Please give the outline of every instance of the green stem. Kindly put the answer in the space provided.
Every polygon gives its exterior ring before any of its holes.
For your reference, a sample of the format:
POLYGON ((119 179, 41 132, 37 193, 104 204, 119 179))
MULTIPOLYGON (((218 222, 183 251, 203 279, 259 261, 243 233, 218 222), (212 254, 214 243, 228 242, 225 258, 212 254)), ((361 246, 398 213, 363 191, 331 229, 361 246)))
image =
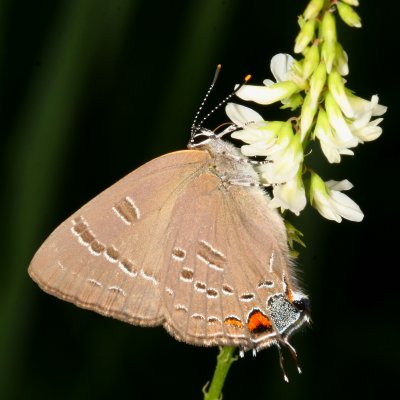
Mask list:
POLYGON ((231 365, 237 358, 234 354, 236 347, 227 346, 225 347, 220 347, 220 351, 217 357, 217 363, 211 383, 208 391, 206 390, 207 384, 203 390, 204 396, 204 400, 218 400, 222 399, 222 392, 223 386, 231 365))

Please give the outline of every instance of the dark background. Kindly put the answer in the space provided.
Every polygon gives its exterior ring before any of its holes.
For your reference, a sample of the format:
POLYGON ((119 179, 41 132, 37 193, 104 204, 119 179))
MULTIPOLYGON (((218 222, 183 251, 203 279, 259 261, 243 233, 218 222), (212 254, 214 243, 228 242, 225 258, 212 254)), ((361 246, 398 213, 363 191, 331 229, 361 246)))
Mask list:
MULTIPOLYGON (((278 52, 291 52, 298 29, 296 21, 308 1, 236 0, 170 1, 120 0, 0 1, 1 196, 0 339, 0 399, 63 399, 158 398, 201 399, 201 388, 212 375, 217 348, 199 348, 176 342, 162 328, 137 328, 75 307, 45 294, 29 279, 26 270, 35 251, 52 230, 85 202, 139 165, 161 154, 186 147, 191 122, 219 62, 224 67, 208 107, 222 100, 246 74, 251 73, 255 85, 270 76, 269 59, 278 52)), ((312 302, 313 327, 292 337, 304 372, 298 377, 289 357, 286 363, 291 384, 283 383, 275 348, 263 351, 255 358, 249 355, 233 365, 224 390, 225 399, 374 398, 399 388, 398 258, 397 177, 398 64, 393 55, 398 51, 398 14, 387 1, 361 1, 362 30, 357 30, 338 23, 339 38, 350 57, 349 87, 365 99, 378 92, 381 103, 390 107, 383 123, 384 133, 380 140, 357 147, 355 157, 348 157, 337 167, 321 160, 315 169, 326 179, 349 179, 356 187, 349 193, 366 214, 362 223, 324 221, 310 206, 294 223, 303 233, 307 248, 301 251, 300 266, 302 280, 312 302)), ((284 119, 286 114, 273 107, 262 109, 265 119, 284 119)), ((222 109, 206 124, 210 129, 227 120, 222 109)))

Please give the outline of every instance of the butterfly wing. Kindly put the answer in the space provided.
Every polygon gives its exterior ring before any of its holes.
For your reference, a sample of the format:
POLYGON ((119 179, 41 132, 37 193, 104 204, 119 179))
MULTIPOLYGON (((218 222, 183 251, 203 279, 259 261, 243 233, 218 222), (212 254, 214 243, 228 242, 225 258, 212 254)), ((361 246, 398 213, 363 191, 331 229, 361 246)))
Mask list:
POLYGON ((266 309, 268 298, 278 293, 287 294, 289 284, 292 290, 296 290, 295 282, 289 282, 288 263, 286 232, 282 219, 277 212, 269 207, 267 198, 261 189, 222 184, 218 176, 205 172, 189 183, 176 201, 168 232, 169 237, 165 247, 165 264, 168 269, 164 290, 166 327, 175 337, 188 343, 204 345, 237 345, 245 349, 266 347, 273 343, 276 332, 266 309))
POLYGON ((209 156, 207 152, 195 150, 186 150, 167 154, 151 161, 132 172, 89 202, 59 226, 47 239, 36 253, 29 267, 29 274, 46 292, 85 308, 135 324, 146 325, 154 325, 162 323, 164 317, 161 296, 165 272, 163 247, 168 239, 168 232, 175 201, 209 156))
POLYGON ((133 324, 144 325, 163 324, 175 337, 188 343, 204 345, 238 345, 245 349, 265 347, 272 343, 276 332, 266 309, 268 299, 275 294, 288 294, 288 287, 296 284, 289 281, 286 236, 282 218, 268 206, 268 200, 260 189, 225 184, 217 174, 211 172, 213 163, 208 151, 186 150, 165 155, 149 162, 131 173, 96 197, 71 216, 52 233, 35 255, 28 272, 43 290, 77 305, 133 324))

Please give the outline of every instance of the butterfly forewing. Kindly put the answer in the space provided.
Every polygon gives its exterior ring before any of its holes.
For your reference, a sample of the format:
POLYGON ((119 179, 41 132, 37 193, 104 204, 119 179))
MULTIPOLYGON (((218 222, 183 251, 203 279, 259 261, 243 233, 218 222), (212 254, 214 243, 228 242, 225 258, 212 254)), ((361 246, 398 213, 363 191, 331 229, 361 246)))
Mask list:
POLYGON ((71 216, 52 233, 37 252, 29 267, 29 274, 45 291, 79 306, 135 324, 150 325, 161 323, 163 317, 160 302, 165 270, 162 248, 167 239, 171 213, 175 198, 178 197, 189 181, 193 179, 208 157, 207 153, 194 150, 186 150, 165 155, 149 162, 131 173, 100 194, 71 216))

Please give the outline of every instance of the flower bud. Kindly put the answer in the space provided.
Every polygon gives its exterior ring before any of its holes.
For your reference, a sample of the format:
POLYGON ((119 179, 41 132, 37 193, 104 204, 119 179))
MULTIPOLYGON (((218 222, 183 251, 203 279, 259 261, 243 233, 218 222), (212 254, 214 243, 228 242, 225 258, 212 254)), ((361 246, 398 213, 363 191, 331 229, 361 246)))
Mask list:
POLYGON ((352 27, 355 27, 360 28, 361 26, 361 19, 359 16, 350 5, 340 2, 338 2, 337 5, 339 14, 343 21, 348 25, 352 27))
POLYGON ((348 58, 347 54, 342 47, 338 41, 336 44, 336 55, 337 69, 340 74, 340 75, 344 76, 348 75, 349 71, 348 62, 348 58))
POLYGON ((353 110, 348 100, 345 90, 343 79, 339 73, 334 69, 328 77, 328 86, 329 90, 336 102, 340 107, 345 116, 349 118, 353 118, 354 114, 353 110))
POLYGON ((322 59, 325 63, 327 73, 330 73, 332 69, 334 63, 336 59, 336 43, 333 43, 328 41, 324 41, 322 45, 321 52, 321 57, 322 59))
POLYGON ((319 50, 318 46, 316 46, 312 45, 312 46, 308 48, 305 54, 302 71, 302 77, 304 80, 308 78, 314 71, 317 67, 319 62, 319 50))
POLYGON ((311 103, 315 109, 321 93, 326 81, 326 67, 324 63, 320 63, 317 68, 314 72, 310 79, 310 87, 311 103))
POLYGON ((300 119, 300 123, 301 141, 302 142, 305 140, 307 133, 309 130, 314 120, 314 119, 317 109, 316 105, 312 103, 312 97, 310 91, 306 96, 303 103, 301 111, 300 119))
POLYGON ((303 14, 305 20, 313 19, 317 17, 323 6, 325 2, 325 0, 311 0, 307 6, 303 14))
POLYGON ((284 109, 290 108, 291 111, 293 111, 303 104, 303 97, 298 93, 296 93, 292 95, 289 98, 282 100, 283 105, 279 108, 284 109))
POLYGON ((331 12, 326 12, 324 15, 321 25, 321 35, 324 41, 326 41, 332 43, 336 43, 337 39, 336 32, 336 26, 335 17, 333 16, 331 12))
POLYGON ((359 4, 358 0, 342 0, 342 2, 346 3, 353 6, 359 6, 359 4))
POLYGON ((295 53, 301 53, 306 47, 314 38, 315 34, 315 27, 316 23, 314 19, 313 20, 309 20, 305 22, 302 26, 300 31, 295 41, 295 45, 294 49, 295 53))

